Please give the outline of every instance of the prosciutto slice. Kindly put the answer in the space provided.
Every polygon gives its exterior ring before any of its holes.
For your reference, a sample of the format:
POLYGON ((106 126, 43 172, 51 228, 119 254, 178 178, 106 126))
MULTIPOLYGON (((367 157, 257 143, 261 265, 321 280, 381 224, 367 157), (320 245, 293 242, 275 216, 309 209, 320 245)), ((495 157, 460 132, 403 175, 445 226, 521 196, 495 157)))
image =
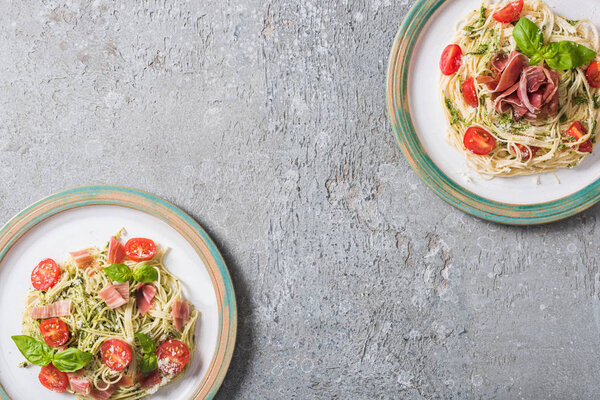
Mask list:
POLYGON ((70 313, 71 300, 62 300, 46 305, 42 306, 34 307, 30 310, 30 317, 33 319, 45 319, 49 318, 58 317, 68 316, 70 313))
POLYGON ((187 302, 183 302, 178 300, 174 300, 172 308, 172 315, 175 326, 177 330, 181 330, 181 329, 189 319, 189 305, 187 302))
POLYGON ((89 395, 92 385, 91 379, 84 376, 84 370, 80 370, 75 372, 67 372, 70 388, 75 392, 84 395, 89 395))
POLYGON ((156 289, 153 284, 145 283, 138 285, 136 293, 136 301, 138 309, 142 316, 152 307, 152 302, 154 297, 156 293, 156 289))
POLYGON ((125 304, 129 301, 129 286, 128 282, 125 282, 113 285, 109 285, 104 288, 97 293, 106 303, 111 309, 113 309, 125 304))
POLYGON ((124 246, 114 237, 111 236, 107 253, 107 261, 109 264, 120 263, 122 262, 125 256, 124 246))
POLYGON ((85 268, 92 262, 92 258, 88 250, 80 250, 82 251, 70 252, 70 254, 74 259, 77 264, 80 268, 85 268))
POLYGON ((527 57, 521 53, 514 50, 507 59, 503 54, 496 55, 492 61, 492 65, 497 74, 495 77, 485 76, 480 76, 477 78, 479 82, 484 84, 494 93, 502 92, 512 87, 519 80, 524 67, 527 63, 527 57))
POLYGON ((101 390, 94 388, 92 388, 89 394, 90 397, 95 400, 107 400, 113 394, 116 389, 116 385, 109 385, 107 389, 105 390, 101 390))
POLYGON ((137 379, 140 384, 142 388, 148 388, 156 385, 160 383, 161 382, 161 378, 157 368, 155 369, 146 376, 141 375, 138 375, 137 379))

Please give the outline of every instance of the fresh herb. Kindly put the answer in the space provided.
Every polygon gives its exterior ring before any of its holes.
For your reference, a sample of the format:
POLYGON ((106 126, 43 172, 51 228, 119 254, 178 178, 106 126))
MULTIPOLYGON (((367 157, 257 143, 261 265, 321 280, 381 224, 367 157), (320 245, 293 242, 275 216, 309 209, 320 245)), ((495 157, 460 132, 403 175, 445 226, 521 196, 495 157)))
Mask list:
POLYGON ((59 370, 65 372, 74 372, 84 367, 94 356, 90 353, 81 351, 75 348, 69 348, 55 354, 55 350, 43 342, 26 335, 17 335, 12 337, 19 350, 28 361, 36 365, 45 366, 51 363, 59 370))
POLYGON ((593 97, 593 104, 595 109, 596 109, 600 108, 600 94, 596 93, 593 97))
POLYGON ((573 97, 572 102, 576 105, 585 104, 589 102, 589 100, 586 96, 582 96, 581 95, 573 97))
POLYGON ((596 57, 596 52, 586 47, 571 41, 566 41, 554 42, 544 45, 544 39, 543 34, 539 27, 527 18, 522 17, 513 30, 513 36, 519 49, 526 55, 530 57, 530 65, 536 65, 543 61, 547 63, 550 68, 558 70, 567 70, 578 67, 592 60, 596 57))
POLYGON ((479 17, 477 21, 472 25, 463 27, 464 32, 467 37, 472 38, 476 33, 475 31, 483 27, 487 19, 486 12, 487 14, 487 9, 482 5, 479 12, 479 17))
POLYGON ((157 269, 149 265, 143 265, 132 272, 131 268, 124 264, 113 264, 103 270, 111 280, 121 283, 129 281, 133 279, 133 280, 144 283, 158 280, 158 274, 157 269))
POLYGON ((566 114, 564 114, 559 118, 559 122, 562 123, 564 123, 568 121, 568 118, 566 114))
POLYGON ((595 131, 597 126, 597 122, 596 120, 592 120, 591 126, 590 127, 590 131, 592 135, 595 131))
POLYGON ((573 26, 577 25, 579 22, 579 20, 576 20, 566 19, 567 22, 573 26))
POLYGON ((564 150, 564 149, 568 147, 564 144, 562 143, 558 145, 557 150, 560 151, 564 150))
POLYGON ((152 282, 158 280, 158 274, 157 269, 149 265, 143 265, 136 269, 133 273, 133 278, 137 281, 143 283, 152 282))
POLYGON ((481 44, 475 51, 467 53, 469 55, 483 55, 487 53, 489 49, 489 44, 481 44))
POLYGON ((478 26, 483 26, 485 23, 487 19, 486 12, 487 14, 487 10, 485 6, 483 4, 480 9, 480 14, 479 18, 477 22, 480 25, 478 26))
POLYGON ((449 98, 446 98, 445 102, 448 110, 451 116, 451 121, 449 122, 453 125, 462 120, 459 112, 454 106, 452 102, 449 98))
POLYGON ((158 367, 157 360, 156 349, 156 345, 149 335, 142 333, 136 333, 135 336, 138 340, 142 348, 143 354, 142 358, 140 361, 140 370, 144 376, 147 375, 158 367))

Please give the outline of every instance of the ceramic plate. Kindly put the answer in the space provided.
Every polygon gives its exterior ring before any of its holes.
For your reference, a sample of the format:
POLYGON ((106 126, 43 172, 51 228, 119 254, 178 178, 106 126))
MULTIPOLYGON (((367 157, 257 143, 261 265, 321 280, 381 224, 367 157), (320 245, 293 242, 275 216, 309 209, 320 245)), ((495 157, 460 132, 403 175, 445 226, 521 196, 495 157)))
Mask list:
POLYGON ((4 226, 0 232, 0 324, 2 331, 0 338, 0 398, 17 400, 44 399, 68 399, 76 396, 50 392, 40 384, 37 377, 39 367, 17 368, 17 364, 24 360, 9 336, 21 333, 21 317, 24 304, 24 297, 31 285, 30 278, 31 270, 41 259, 49 257, 61 263, 69 252, 94 245, 104 246, 108 238, 124 226, 128 237, 150 237, 162 246, 170 247, 163 264, 182 282, 185 297, 199 310, 201 315, 196 326, 197 347, 189 369, 182 379, 158 391, 151 399, 212 399, 223 380, 233 353, 237 322, 237 314, 233 287, 225 263, 209 236, 189 215, 171 204, 155 196, 132 189, 104 186, 90 186, 65 191, 37 202, 20 213, 4 226))
MULTIPOLYGON (((390 55, 387 79, 387 101, 388 111, 398 144, 411 165, 424 182, 445 200, 460 209, 479 217, 498 222, 512 224, 532 224, 548 222, 568 217, 589 207, 600 199, 600 151, 595 151, 576 168, 557 170, 554 175, 550 173, 519 177, 483 179, 467 168, 462 154, 446 141, 448 126, 438 94, 439 58, 444 48, 454 36, 457 24, 465 15, 481 6, 481 0, 418 0, 408 14, 398 32, 390 55)), ((573 7, 573 0, 546 0, 555 12, 572 19, 588 18, 600 27, 600 4, 595 0, 577 0, 577 7, 573 7)))

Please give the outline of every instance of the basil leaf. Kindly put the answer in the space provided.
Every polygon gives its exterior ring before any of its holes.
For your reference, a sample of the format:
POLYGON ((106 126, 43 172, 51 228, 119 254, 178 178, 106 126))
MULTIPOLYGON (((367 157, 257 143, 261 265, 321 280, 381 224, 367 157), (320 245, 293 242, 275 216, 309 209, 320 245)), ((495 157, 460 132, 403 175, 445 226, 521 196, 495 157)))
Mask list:
POLYGON ((123 264, 113 264, 108 267, 103 269, 104 271, 110 279, 119 283, 129 281, 132 277, 132 271, 127 265, 123 264))
POLYGON ((142 333, 136 333, 135 336, 139 341, 141 346, 144 353, 155 353, 156 349, 156 345, 149 335, 142 333))
POLYGON ((44 342, 35 339, 29 336, 23 335, 16 335, 11 337, 24 357, 31 363, 41 366, 46 366, 53 360, 54 350, 44 342))
POLYGON ((525 17, 521 17, 516 25, 512 33, 517 45, 521 52, 530 57, 535 56, 542 48, 544 40, 543 34, 537 25, 525 17))
POLYGON ((84 367, 88 364, 93 357, 93 354, 86 352, 81 351, 76 348, 69 348, 65 350, 56 354, 52 363, 58 370, 65 372, 74 372, 84 367))
POLYGON ((580 66, 593 60, 596 56, 596 52, 584 46, 571 41, 562 41, 551 45, 558 50, 555 55, 546 59, 548 66, 553 69, 560 70, 567 70, 579 67, 580 66))
POLYGON ((147 375, 158 367, 156 354, 144 354, 139 364, 140 370, 144 376, 147 375))
POLYGON ((144 283, 155 281, 158 279, 158 271, 153 267, 149 265, 143 265, 136 269, 133 273, 133 277, 136 281, 144 283))

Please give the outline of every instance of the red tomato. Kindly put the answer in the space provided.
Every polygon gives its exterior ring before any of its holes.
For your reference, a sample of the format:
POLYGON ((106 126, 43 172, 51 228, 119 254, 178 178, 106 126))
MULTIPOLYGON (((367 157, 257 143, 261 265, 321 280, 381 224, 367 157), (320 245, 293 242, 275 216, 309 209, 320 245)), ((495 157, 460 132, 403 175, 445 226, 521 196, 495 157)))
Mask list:
POLYGON ((486 155, 490 153, 493 149, 495 145, 495 140, 493 136, 488 132, 482 128, 475 126, 471 126, 473 127, 468 128, 464 135, 463 142, 465 147, 472 152, 477 155, 486 155))
MULTIPOLYGON (((575 121, 569 128, 566 132, 564 136, 574 138, 574 141, 577 141, 587 134, 587 130, 580 121, 575 121)), ((591 153, 593 149, 593 145, 590 139, 578 145, 578 151, 591 153)))
POLYGON ((176 374, 182 371, 189 361, 190 357, 188 347, 182 342, 178 340, 168 340, 159 346, 156 352, 158 359, 158 366, 161 371, 166 374, 176 374))
POLYGON ((503 23, 509 23, 514 21, 518 19, 523 9, 524 5, 524 0, 514 0, 516 1, 511 1, 508 5, 493 14, 492 17, 497 21, 503 23))
POLYGON ((155 243, 151 239, 143 238, 131 238, 125 245, 125 252, 128 258, 135 261, 143 261, 152 259, 154 257, 156 249, 155 243))
POLYGON ((446 47, 443 52, 440 61, 440 66, 441 72, 445 75, 451 75, 457 72, 460 67, 462 63, 462 52, 461 47, 455 44, 451 44, 446 47))
POLYGON ((535 146, 529 146, 529 148, 521 144, 513 144, 514 148, 518 148, 521 154, 522 161, 526 161, 535 156, 539 148, 535 146))
POLYGON ((101 346, 100 351, 102 360, 105 365, 112 370, 117 371, 121 371, 127 367, 132 358, 132 350, 128 344, 120 339, 113 338, 105 341, 101 346))
POLYGON ((588 68, 586 74, 587 79, 590 86, 594 88, 600 88, 600 62, 596 61, 594 61, 588 68))
POLYGON ((60 346, 67 342, 69 338, 69 331, 66 323, 61 320, 57 318, 52 318, 44 320, 40 323, 40 332, 45 342, 50 346, 55 347, 60 346))
POLYGON ((61 272, 59 267, 55 261, 49 258, 41 261, 38 264, 33 270, 31 276, 31 281, 34 288, 38 290, 47 290, 53 287, 59 281, 61 272))
POLYGON ((67 374, 63 372, 58 370, 54 365, 48 364, 47 366, 43 366, 40 371, 38 377, 43 386, 50 390, 61 393, 66 391, 68 383, 68 378, 67 374))
POLYGON ((477 108, 478 106, 478 100, 475 87, 474 79, 475 78, 471 77, 464 82, 462 88, 462 93, 465 100, 467 104, 468 104, 472 107, 477 108))

